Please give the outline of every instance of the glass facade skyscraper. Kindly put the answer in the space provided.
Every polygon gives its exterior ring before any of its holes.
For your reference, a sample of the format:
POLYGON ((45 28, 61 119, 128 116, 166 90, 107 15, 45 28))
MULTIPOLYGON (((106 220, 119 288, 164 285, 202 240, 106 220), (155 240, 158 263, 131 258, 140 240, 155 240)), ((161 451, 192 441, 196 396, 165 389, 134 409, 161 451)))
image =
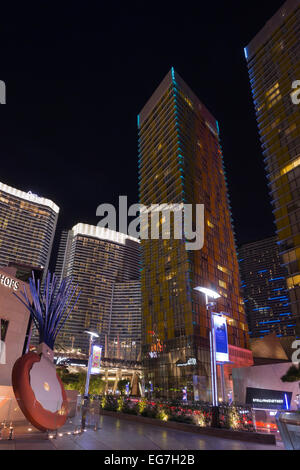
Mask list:
POLYGON ((275 332, 278 337, 287 336, 293 336, 295 333, 295 325, 290 308, 286 283, 287 270, 281 263, 276 236, 246 244, 241 246, 239 250, 239 260, 243 294, 249 329, 250 338, 260 338, 275 332))
POLYGON ((59 207, 50 200, 40 197, 29 192, 25 192, 1 183, 0 184, 0 267, 8 266, 10 262, 17 265, 22 265, 42 270, 47 271, 59 212, 59 207))
POLYGON ((72 347, 86 353, 88 349, 88 336, 84 332, 85 328, 96 331, 101 335, 98 341, 103 348, 103 354, 124 355, 126 349, 127 359, 138 357, 137 344, 140 345, 141 314, 140 307, 140 297, 136 291, 139 287, 140 267, 140 245, 137 239, 105 228, 79 223, 67 233, 63 231, 57 259, 56 274, 60 279, 71 278, 81 291, 80 298, 57 341, 58 346, 62 346, 68 348, 72 347))
POLYGON ((290 296, 291 308, 297 325, 295 334, 300 335, 299 323, 300 309, 300 105, 295 104, 293 97, 297 90, 293 88, 294 82, 300 79, 300 0, 287 0, 282 7, 269 21, 245 49, 245 54, 248 66, 250 80, 267 174, 277 230, 279 249, 282 261, 288 271, 287 284, 290 296))
MULTIPOLYGON (((228 321, 229 343, 241 348, 248 348, 248 330, 240 290, 239 272, 226 185, 219 133, 218 123, 176 72, 171 69, 138 116, 139 150, 139 187, 140 203, 148 207, 154 204, 192 204, 194 209, 196 204, 205 204, 204 248, 197 251, 186 251, 185 240, 173 239, 171 230, 171 239, 142 240, 142 271, 141 275, 143 320, 142 353, 147 383, 151 383, 157 395, 182 398, 182 388, 187 387, 188 398, 198 397, 210 401, 210 363, 209 340, 210 322, 203 295, 193 289, 199 285, 219 291, 221 297, 217 303, 218 311, 228 312, 231 316, 228 321)), ((160 224, 164 223, 161 216, 160 224)))

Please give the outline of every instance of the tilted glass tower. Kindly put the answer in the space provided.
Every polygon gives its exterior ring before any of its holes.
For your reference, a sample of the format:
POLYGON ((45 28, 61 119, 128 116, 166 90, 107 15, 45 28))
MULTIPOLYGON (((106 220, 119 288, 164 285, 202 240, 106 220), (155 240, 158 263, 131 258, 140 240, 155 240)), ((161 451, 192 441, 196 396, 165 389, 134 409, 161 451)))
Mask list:
POLYGON ((139 148, 139 185, 140 203, 148 207, 155 204, 195 204, 205 204, 205 236, 204 247, 197 251, 186 251, 185 240, 175 240, 171 229, 171 239, 142 240, 142 270, 141 274, 143 323, 142 352, 146 376, 146 386, 153 387, 156 394, 168 397, 182 397, 182 388, 187 387, 188 399, 195 397, 210 401, 210 364, 209 341, 210 322, 203 295, 193 289, 198 286, 208 287, 222 294, 217 304, 217 311, 227 312, 232 316, 228 321, 229 343, 241 348, 248 348, 248 331, 240 290, 239 272, 227 193, 219 134, 218 123, 175 71, 171 69, 138 116, 139 148))
POLYGON ((290 333, 300 335, 300 194, 300 104, 295 104, 297 89, 293 88, 294 82, 300 79, 300 0, 287 0, 283 6, 269 21, 245 49, 245 54, 248 66, 250 80, 265 164, 269 183, 269 188, 277 230, 279 249, 282 261, 288 271, 287 284, 289 291, 292 311, 296 327, 290 333))

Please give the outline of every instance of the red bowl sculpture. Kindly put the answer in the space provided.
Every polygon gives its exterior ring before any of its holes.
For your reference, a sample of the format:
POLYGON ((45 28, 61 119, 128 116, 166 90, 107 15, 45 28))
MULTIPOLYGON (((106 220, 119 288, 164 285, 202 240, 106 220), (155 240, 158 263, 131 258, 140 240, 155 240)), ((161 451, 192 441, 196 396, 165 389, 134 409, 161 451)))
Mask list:
POLYGON ((18 404, 24 415, 36 428, 42 431, 55 430, 59 428, 65 424, 68 412, 66 392, 59 376, 57 375, 54 364, 42 355, 33 352, 29 352, 17 360, 14 365, 12 373, 12 383, 15 396, 18 402, 18 404))

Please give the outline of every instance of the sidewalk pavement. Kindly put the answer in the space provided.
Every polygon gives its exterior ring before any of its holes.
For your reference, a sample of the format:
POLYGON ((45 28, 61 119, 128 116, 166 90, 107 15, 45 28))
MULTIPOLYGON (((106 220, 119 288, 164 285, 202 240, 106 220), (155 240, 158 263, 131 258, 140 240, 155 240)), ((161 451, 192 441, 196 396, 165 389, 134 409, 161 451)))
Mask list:
POLYGON ((275 445, 265 445, 219 438, 170 429, 166 429, 153 425, 131 422, 108 416, 100 416, 100 428, 96 431, 88 428, 82 435, 65 435, 49 440, 44 437, 40 437, 36 434, 32 436, 24 438, 18 437, 10 441, 4 440, 0 441, 0 450, 163 450, 161 451, 173 450, 284 450, 283 444, 279 442, 275 445))

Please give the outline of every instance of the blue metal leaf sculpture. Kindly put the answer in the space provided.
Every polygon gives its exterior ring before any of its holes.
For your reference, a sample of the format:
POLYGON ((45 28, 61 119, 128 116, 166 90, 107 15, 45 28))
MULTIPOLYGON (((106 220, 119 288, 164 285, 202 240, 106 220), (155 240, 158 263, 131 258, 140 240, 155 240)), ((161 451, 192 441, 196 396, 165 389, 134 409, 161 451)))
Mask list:
POLYGON ((40 280, 35 280, 34 272, 29 280, 29 285, 32 301, 29 299, 24 285, 24 292, 21 292, 23 299, 15 293, 14 294, 23 304, 29 311, 35 325, 39 333, 39 337, 40 343, 45 343, 53 350, 55 341, 58 334, 73 310, 81 293, 76 294, 78 286, 73 286, 71 279, 65 279, 58 286, 58 279, 48 271, 43 290, 41 287, 40 280))

